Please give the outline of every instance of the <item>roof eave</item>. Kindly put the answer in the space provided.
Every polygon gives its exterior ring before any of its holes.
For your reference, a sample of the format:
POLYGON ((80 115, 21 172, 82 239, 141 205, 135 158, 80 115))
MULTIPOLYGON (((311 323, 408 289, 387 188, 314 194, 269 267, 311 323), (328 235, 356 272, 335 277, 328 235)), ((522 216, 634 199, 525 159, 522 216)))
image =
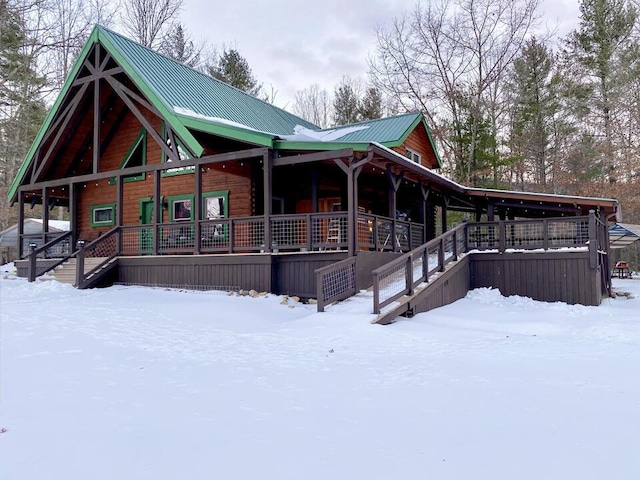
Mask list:
POLYGON ((187 116, 176 114, 176 118, 187 128, 244 142, 272 148, 274 140, 274 135, 266 132, 262 132, 229 125, 210 122, 187 116))

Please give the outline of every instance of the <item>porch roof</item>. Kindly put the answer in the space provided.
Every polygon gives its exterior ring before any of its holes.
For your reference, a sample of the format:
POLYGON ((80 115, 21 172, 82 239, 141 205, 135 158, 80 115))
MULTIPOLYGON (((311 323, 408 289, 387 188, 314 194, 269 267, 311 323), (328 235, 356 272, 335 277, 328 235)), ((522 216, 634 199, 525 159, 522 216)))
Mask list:
POLYGON ((561 211, 585 214, 590 210, 601 210, 606 217, 615 213, 617 221, 621 215, 619 203, 616 199, 514 191, 468 187, 458 183, 434 171, 414 162, 381 144, 371 143, 369 149, 374 154, 392 161, 396 171, 405 173, 405 177, 410 176, 416 181, 428 185, 436 185, 453 200, 459 202, 461 206, 466 204, 478 207, 487 206, 490 202, 499 207, 509 208, 523 216, 531 211, 561 211))

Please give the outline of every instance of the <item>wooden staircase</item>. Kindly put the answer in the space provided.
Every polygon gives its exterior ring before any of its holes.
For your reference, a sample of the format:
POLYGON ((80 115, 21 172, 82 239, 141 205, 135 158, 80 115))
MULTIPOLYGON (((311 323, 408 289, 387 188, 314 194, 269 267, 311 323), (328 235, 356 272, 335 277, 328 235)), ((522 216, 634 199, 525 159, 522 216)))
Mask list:
MULTIPOLYGON (((54 269, 50 273, 58 282, 70 284, 75 286, 76 282, 76 269, 77 259, 73 257, 54 269)), ((88 257, 84 259, 84 271, 85 275, 107 260, 107 257, 88 257)), ((86 279, 87 280, 93 279, 95 281, 114 266, 117 259, 114 259, 106 264, 99 270, 86 279)))

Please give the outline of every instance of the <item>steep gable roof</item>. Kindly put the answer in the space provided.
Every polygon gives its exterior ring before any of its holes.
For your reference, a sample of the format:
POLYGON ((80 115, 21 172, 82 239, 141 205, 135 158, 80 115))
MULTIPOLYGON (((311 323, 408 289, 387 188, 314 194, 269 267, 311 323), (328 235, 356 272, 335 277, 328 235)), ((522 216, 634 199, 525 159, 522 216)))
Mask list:
POLYGON ((329 129, 319 129, 316 125, 187 66, 101 26, 96 26, 92 32, 47 116, 11 186, 8 196, 10 201, 15 201, 17 190, 33 160, 37 148, 59 112, 94 45, 99 44, 107 51, 130 79, 195 154, 200 157, 204 149, 192 134, 193 130, 226 137, 263 146, 294 150, 331 150, 349 147, 362 151, 373 141, 388 147, 399 146, 420 123, 424 127, 440 165, 441 161, 423 115, 416 112, 329 129))

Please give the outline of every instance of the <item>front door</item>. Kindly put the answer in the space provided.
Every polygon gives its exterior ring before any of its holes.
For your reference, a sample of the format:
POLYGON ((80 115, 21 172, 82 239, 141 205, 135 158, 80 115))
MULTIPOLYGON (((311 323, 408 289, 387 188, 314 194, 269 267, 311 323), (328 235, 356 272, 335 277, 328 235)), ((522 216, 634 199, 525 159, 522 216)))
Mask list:
MULTIPOLYGON (((142 254, 151 254, 153 249, 153 228, 142 228, 140 231, 140 237, 139 241, 140 249, 142 254)), ((153 223, 153 216, 154 204, 153 200, 140 200, 140 224, 147 225, 153 223)))

